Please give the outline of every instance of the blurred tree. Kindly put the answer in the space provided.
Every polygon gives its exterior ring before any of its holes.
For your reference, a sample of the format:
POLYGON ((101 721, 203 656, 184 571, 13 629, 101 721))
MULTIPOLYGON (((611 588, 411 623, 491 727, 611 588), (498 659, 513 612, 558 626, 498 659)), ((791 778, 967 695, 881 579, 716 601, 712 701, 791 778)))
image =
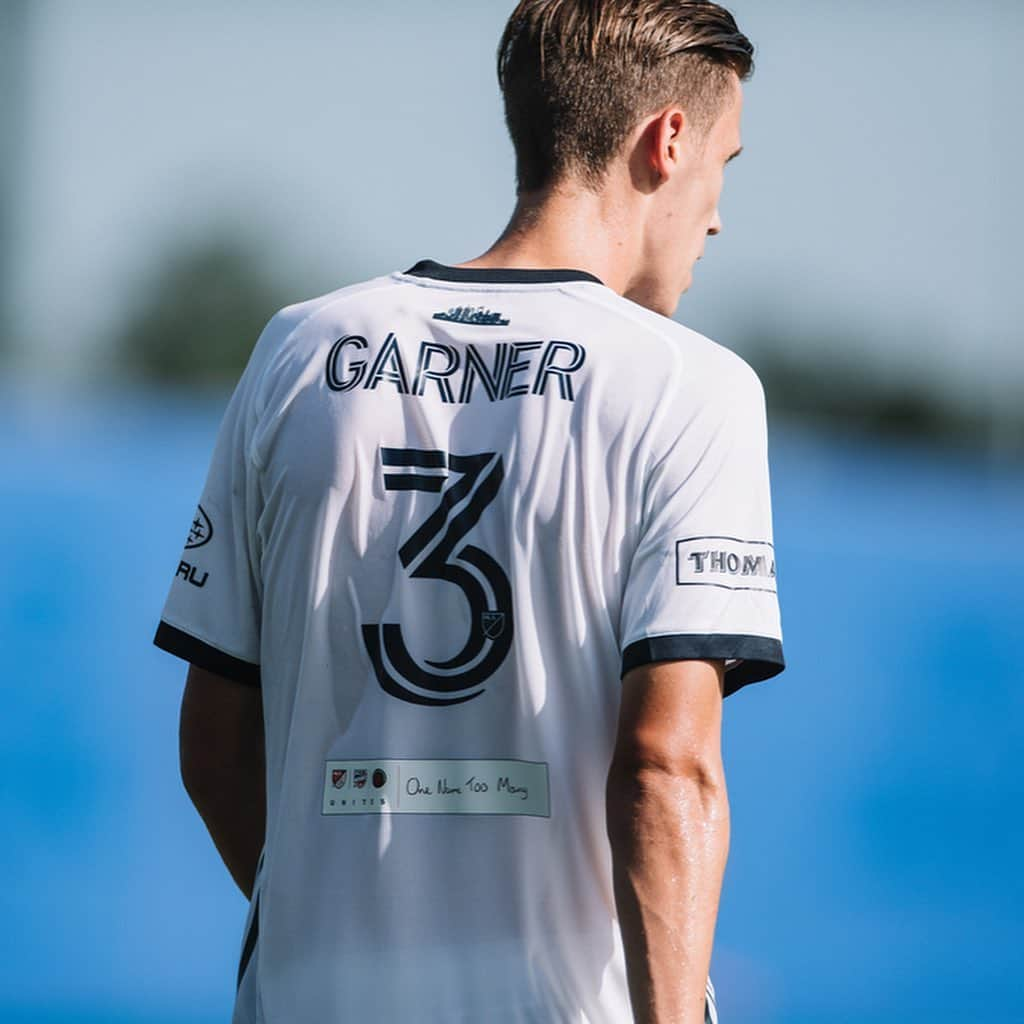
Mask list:
POLYGON ((266 267, 260 256, 261 247, 230 231, 209 233, 201 241, 177 244, 137 291, 137 299, 113 342, 112 353, 118 372, 160 384, 199 387, 233 384, 246 362, 259 333, 276 310, 296 297, 266 267))
MULTIPOLYGON (((977 405, 957 405, 948 390, 943 390, 931 379, 906 373, 889 378, 883 377, 877 365, 864 359, 855 343, 822 331, 829 340, 827 347, 792 344, 792 339, 783 340, 766 336, 750 336, 742 348, 763 382, 771 419, 777 416, 824 429, 846 430, 882 438, 926 441, 954 448, 993 449, 994 411, 977 405)), ((1024 455, 1024 416, 1006 414, 997 419, 999 455, 1024 455)))
MULTIPOLYGON (((287 302, 336 287, 342 282, 309 281, 299 290, 289 289, 267 266, 261 254, 268 250, 232 230, 208 231, 201 241, 176 244, 135 291, 136 299, 111 348, 116 370, 157 384, 195 389, 234 385, 262 328, 273 313, 287 302)), ((770 330, 752 332, 739 346, 763 381, 772 420, 777 416, 824 429, 850 430, 883 438, 921 440, 956 447, 993 449, 993 424, 988 410, 958 406, 929 379, 905 374, 886 379, 858 353, 859 346, 823 331, 829 345, 793 344, 793 338, 779 339, 770 330)), ((1004 417, 998 422, 1000 455, 1024 455, 1024 417, 1004 417)), ((354 281, 364 273, 341 278, 354 281)))

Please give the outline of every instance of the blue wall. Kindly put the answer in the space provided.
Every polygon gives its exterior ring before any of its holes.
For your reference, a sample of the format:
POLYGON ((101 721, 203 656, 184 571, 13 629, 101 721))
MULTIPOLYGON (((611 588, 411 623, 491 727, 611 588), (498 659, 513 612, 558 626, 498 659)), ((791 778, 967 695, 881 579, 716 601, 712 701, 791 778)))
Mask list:
MULTIPOLYGON (((835 1021, 1024 1021, 1019 919, 1022 911, 1024 694, 1015 660, 1024 645, 1022 610, 1024 469, 859 441, 814 438, 776 428, 771 442, 776 530, 788 671, 774 681, 746 689, 727 701, 724 741, 734 824, 713 968, 725 1024, 828 1024, 835 1021)), ((184 667, 149 643, 205 471, 222 406, 129 395, 45 405, 7 394, 0 410, 0 627, 6 712, 0 720, 1 912, 9 942, 0 963, 0 1020, 15 1022, 196 1022, 228 1019, 244 909, 177 780, 176 719, 184 667)))

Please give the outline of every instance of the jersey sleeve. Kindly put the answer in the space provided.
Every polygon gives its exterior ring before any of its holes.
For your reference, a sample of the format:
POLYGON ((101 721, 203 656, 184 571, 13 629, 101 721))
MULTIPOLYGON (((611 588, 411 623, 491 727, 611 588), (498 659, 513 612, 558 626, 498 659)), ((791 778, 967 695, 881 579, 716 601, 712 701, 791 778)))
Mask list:
POLYGON ((726 661, 725 697, 745 685, 775 676, 784 668, 771 514, 764 393, 756 373, 735 356, 733 360, 699 401, 684 396, 669 403, 659 416, 661 441, 655 440, 645 485, 639 539, 633 553, 623 598, 621 628, 623 674, 643 664, 674 659, 720 659, 726 661))
POLYGON ((221 423, 206 478, 195 513, 187 525, 186 538, 153 642, 159 647, 206 670, 248 684, 259 685, 261 597, 256 526, 259 510, 258 472, 249 455, 253 416, 249 368, 236 387, 221 423))

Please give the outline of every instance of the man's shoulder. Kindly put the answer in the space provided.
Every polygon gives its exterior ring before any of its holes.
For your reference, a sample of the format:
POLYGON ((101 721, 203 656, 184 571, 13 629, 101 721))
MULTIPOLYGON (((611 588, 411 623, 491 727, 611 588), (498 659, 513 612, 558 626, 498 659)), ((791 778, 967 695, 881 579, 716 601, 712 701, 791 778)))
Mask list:
POLYGON ((644 355, 660 360, 666 373, 666 386, 671 387, 674 382, 685 388, 696 386, 720 394, 732 388, 756 391, 762 389, 759 377, 747 361, 731 349, 681 322, 652 311, 632 301, 611 292, 596 298, 618 321, 607 326, 618 335, 627 334, 634 352, 639 345, 644 355))
POLYGON ((277 311, 268 323, 264 333, 271 335, 279 342, 293 336, 303 327, 315 325, 319 316, 347 303, 366 297, 375 292, 398 284, 393 275, 384 275, 341 287, 321 295, 286 306, 277 311))

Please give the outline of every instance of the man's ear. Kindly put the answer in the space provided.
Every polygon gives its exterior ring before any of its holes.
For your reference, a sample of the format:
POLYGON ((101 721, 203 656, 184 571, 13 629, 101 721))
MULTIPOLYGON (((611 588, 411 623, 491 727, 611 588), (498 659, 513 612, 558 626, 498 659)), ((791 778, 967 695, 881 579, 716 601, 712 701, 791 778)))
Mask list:
POLYGON ((686 121, 683 111, 677 107, 669 107, 650 122, 649 155, 650 167, 660 182, 667 181, 682 160, 683 154, 684 132, 686 121))
POLYGON ((651 116, 636 130, 629 155, 629 169, 633 186, 644 195, 652 193, 669 178, 683 157, 683 141, 686 122, 684 112, 677 107, 670 107, 658 114, 651 116))

